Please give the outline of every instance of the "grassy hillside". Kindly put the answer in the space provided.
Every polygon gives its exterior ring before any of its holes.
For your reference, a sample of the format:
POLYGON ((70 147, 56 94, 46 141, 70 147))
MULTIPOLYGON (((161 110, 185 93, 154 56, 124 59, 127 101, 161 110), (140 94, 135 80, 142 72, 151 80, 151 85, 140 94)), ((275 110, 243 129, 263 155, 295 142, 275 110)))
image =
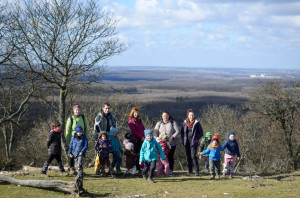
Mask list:
MULTIPOLYGON (((85 175, 84 186, 93 197, 133 197, 136 195, 147 197, 198 197, 280 197, 300 197, 300 171, 288 174, 282 174, 266 176, 250 180, 245 180, 243 175, 237 175, 231 180, 227 179, 215 180, 210 180, 208 173, 202 173, 200 177, 190 176, 186 176, 184 172, 175 172, 175 177, 172 178, 164 177, 155 178, 156 183, 152 184, 148 181, 143 180, 139 175, 135 179, 127 178, 123 179, 119 178, 104 177, 102 178, 93 174, 93 168, 85 169, 86 177, 85 175)), ((50 190, 15 186, 4 182, 0 182, 0 197, 73 197, 72 195, 66 194, 56 189, 50 190)), ((42 178, 38 172, 23 176, 18 176, 17 179, 30 179, 63 180, 73 180, 74 176, 61 177, 57 172, 50 172, 51 177, 47 178, 42 178)))

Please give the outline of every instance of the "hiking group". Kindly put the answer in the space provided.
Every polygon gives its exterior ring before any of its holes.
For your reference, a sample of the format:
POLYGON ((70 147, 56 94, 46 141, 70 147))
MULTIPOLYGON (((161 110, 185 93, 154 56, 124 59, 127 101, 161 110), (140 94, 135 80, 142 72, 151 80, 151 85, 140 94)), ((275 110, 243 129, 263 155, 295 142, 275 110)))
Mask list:
MULTIPOLYGON (((188 168, 188 173, 192 175, 199 176, 199 166, 198 159, 204 158, 204 170, 209 171, 211 175, 211 179, 220 178, 221 172, 221 151, 225 151, 223 167, 223 178, 227 175, 232 178, 234 171, 235 159, 239 160, 240 156, 239 148, 234 132, 229 132, 227 140, 223 146, 220 143, 219 136, 217 133, 213 135, 208 131, 202 139, 203 131, 201 124, 195 117, 195 113, 193 109, 187 109, 187 117, 183 122, 180 128, 173 117, 166 111, 162 112, 161 117, 161 121, 157 122, 153 130, 145 128, 141 119, 139 108, 133 107, 129 115, 128 124, 130 131, 125 134, 123 143, 124 151, 121 145, 119 138, 119 134, 116 117, 110 111, 111 105, 105 102, 95 119, 94 130, 92 137, 94 141, 96 154, 95 161, 95 174, 102 176, 109 174, 113 176, 116 174, 123 174, 124 179, 128 174, 133 179, 137 171, 142 172, 142 177, 154 183, 155 169, 158 161, 158 167, 156 172, 156 176, 173 176, 174 166, 174 156, 179 137, 185 149, 186 157, 188 168), (125 171, 122 173, 121 169, 122 157, 123 153, 126 157, 125 164, 125 171), (104 168, 108 169, 107 174, 104 168)), ((84 115, 82 114, 80 105, 73 106, 73 115, 67 119, 65 136, 60 127, 62 125, 57 121, 52 121, 51 128, 47 141, 48 153, 48 157, 42 169, 42 176, 47 176, 46 172, 52 160, 56 159, 62 175, 73 174, 83 179, 83 160, 88 147, 88 138, 89 134, 87 121, 84 115), (66 174, 61 159, 61 147, 62 141, 67 148, 69 169, 66 174)))

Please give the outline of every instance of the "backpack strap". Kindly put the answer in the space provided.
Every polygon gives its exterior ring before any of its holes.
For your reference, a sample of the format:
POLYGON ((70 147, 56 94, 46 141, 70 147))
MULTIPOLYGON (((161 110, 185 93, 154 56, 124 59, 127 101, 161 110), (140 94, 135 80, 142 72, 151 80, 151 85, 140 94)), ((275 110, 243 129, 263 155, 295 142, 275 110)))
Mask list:
MULTIPOLYGON (((85 117, 82 113, 80 116, 82 117, 84 125, 84 130, 86 133, 87 125, 86 127, 85 117)), ((70 116, 71 123, 71 127, 73 127, 73 116, 70 116)))

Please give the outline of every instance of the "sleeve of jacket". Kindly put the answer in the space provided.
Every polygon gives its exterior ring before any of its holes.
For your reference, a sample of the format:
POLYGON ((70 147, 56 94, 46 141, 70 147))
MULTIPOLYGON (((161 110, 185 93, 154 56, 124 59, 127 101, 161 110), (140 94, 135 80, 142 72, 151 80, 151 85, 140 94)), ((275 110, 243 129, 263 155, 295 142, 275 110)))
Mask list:
POLYGON ((97 150, 99 150, 99 145, 100 145, 98 141, 97 141, 95 146, 95 150, 99 151, 97 150))
POLYGON ((53 132, 49 132, 49 135, 47 139, 47 148, 49 148, 49 147, 52 142, 52 140, 53 132))
POLYGON ((118 142, 119 146, 119 150, 121 153, 122 155, 124 153, 123 149, 119 141, 118 142))
POLYGON ((69 150, 68 154, 72 154, 73 144, 74 139, 73 136, 70 142, 69 149, 69 150))
POLYGON ((181 137, 182 143, 184 146, 184 127, 185 127, 183 122, 181 129, 181 137))
POLYGON ((240 157, 240 154, 238 142, 236 142, 237 144, 237 157, 240 157))
POLYGON ((200 154, 205 155, 210 153, 210 149, 208 148, 205 150, 200 154))
POLYGON ((161 121, 160 121, 156 123, 153 133, 153 135, 155 138, 159 137, 160 131, 159 133, 159 128, 161 124, 161 121))
POLYGON ((228 145, 228 141, 226 141, 222 147, 225 149, 226 149, 228 145))
POLYGON ((137 129, 136 124, 135 124, 130 120, 128 121, 128 125, 129 127, 131 132, 136 138, 141 139, 143 138, 143 135, 140 134, 137 129))
POLYGON ((72 129, 70 116, 67 120, 66 127, 66 141, 69 145, 72 137, 72 129))
POLYGON ((109 150, 113 149, 113 147, 111 141, 109 141, 109 144, 107 149, 109 150))
POLYGON ((115 116, 112 114, 111 114, 113 121, 113 126, 116 128, 118 128, 117 124, 117 120, 115 116))
POLYGON ((86 126, 85 127, 85 132, 84 130, 87 140, 89 136, 88 127, 89 129, 88 125, 89 127, 88 122, 86 117, 84 117, 84 122, 86 126))
POLYGON ((224 151, 224 147, 222 145, 220 149, 222 151, 224 151))
POLYGON ((201 125, 200 122, 198 122, 197 127, 197 134, 196 139, 199 141, 203 135, 203 130, 201 125))
POLYGON ((173 123, 173 127, 175 131, 175 133, 171 136, 174 138, 175 138, 180 134, 180 130, 178 125, 174 120, 173 123))
POLYGON ((161 159, 164 160, 166 159, 166 157, 163 151, 161 146, 160 145, 157 141, 155 141, 156 145, 157 148, 160 154, 161 159))
POLYGON ((93 138, 96 142, 98 138, 98 135, 101 131, 102 129, 100 128, 101 124, 100 125, 101 121, 101 116, 98 114, 95 118, 94 131, 93 138))
POLYGON ((81 152, 84 156, 85 153, 88 148, 88 141, 86 137, 84 137, 84 142, 85 142, 83 147, 81 151, 81 152))
POLYGON ((145 148, 145 144, 143 142, 140 152, 139 162, 143 162, 144 160, 144 154, 145 150, 144 152, 145 148))

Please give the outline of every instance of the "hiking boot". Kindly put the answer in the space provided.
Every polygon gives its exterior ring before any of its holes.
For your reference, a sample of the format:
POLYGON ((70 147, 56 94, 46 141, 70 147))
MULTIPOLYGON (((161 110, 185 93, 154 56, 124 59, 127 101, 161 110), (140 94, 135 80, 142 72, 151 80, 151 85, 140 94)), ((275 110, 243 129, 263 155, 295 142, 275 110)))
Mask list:
POLYGON ((66 172, 60 172, 60 175, 63 176, 67 176, 69 174, 66 172))
POLYGON ((213 175, 211 175, 210 179, 215 179, 215 176, 213 175))
POLYGON ((147 180, 147 176, 145 175, 143 175, 143 179, 146 180, 147 180))
POLYGON ((45 173, 41 173, 41 176, 44 177, 48 177, 50 176, 45 173))
POLYGON ((195 173, 195 176, 199 176, 199 173, 195 173))
POLYGON ((95 171, 96 176, 97 175, 100 175, 100 171, 95 171))
POLYGON ((122 173, 122 171, 121 170, 117 170, 115 174, 117 175, 121 175, 122 173))
POLYGON ((149 178, 149 180, 151 183, 155 183, 156 182, 152 179, 154 178, 149 178))
POLYGON ((229 176, 229 179, 232 179, 233 177, 231 173, 229 176))

